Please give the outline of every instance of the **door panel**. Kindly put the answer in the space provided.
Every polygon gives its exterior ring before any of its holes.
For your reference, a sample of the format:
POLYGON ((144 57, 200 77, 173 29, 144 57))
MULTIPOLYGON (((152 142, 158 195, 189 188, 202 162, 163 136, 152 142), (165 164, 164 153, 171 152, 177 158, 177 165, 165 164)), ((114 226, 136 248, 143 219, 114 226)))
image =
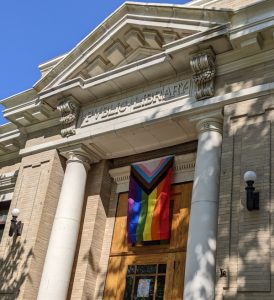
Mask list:
POLYGON ((188 230, 190 210, 192 183, 187 183, 189 184, 184 184, 176 185, 172 187, 171 201, 174 201, 173 208, 173 214, 171 231, 172 231, 170 243, 170 248, 180 249, 184 251, 186 250, 187 242, 188 230))
POLYGON ((120 194, 118 203, 116 216, 112 243, 111 250, 111 254, 120 254, 125 253, 128 251, 127 238, 127 206, 128 194, 126 193, 122 193, 124 194, 120 194))
POLYGON ((185 262, 186 252, 177 252, 175 255, 174 263, 175 265, 174 266, 173 283, 171 287, 172 292, 172 296, 170 299, 174 300, 178 300, 182 299, 184 284, 184 279, 183 281, 184 276, 185 266, 185 262))
MULTIPOLYGON (((164 293, 164 300, 181 300, 183 292, 183 284, 188 228, 190 210, 192 183, 185 183, 172 186, 171 195, 171 236, 170 241, 156 245, 155 243, 150 244, 148 243, 141 245, 128 245, 127 240, 127 193, 121 194, 118 202, 116 218, 110 256, 107 276, 105 285, 104 296, 104 300, 123 300, 126 286, 126 278, 128 277, 128 283, 136 283, 135 287, 139 288, 140 276, 137 274, 133 275, 127 275, 128 266, 162 264, 166 264, 165 284, 164 293)), ((163 279, 163 275, 154 274, 155 278, 155 293, 157 289, 156 283, 159 277, 159 281, 163 279)), ((132 293, 137 292, 132 289, 132 293)), ((151 279, 147 279, 143 281, 148 281, 151 279)))
POLYGON ((110 258, 109 263, 108 274, 106 282, 104 295, 104 299, 122 300, 124 296, 124 293, 126 285, 126 279, 128 267, 130 265, 137 265, 135 266, 143 265, 166 264, 166 274, 164 294, 164 300, 177 300, 182 299, 183 283, 184 266, 185 258, 185 252, 180 252, 176 253, 169 253, 166 255, 158 254, 144 255, 116 256, 110 258))

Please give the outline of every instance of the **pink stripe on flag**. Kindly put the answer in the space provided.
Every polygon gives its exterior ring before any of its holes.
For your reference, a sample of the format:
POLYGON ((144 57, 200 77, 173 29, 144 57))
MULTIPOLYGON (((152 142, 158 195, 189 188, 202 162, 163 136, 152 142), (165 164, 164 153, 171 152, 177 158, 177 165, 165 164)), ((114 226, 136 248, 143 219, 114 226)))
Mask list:
POLYGON ((161 168, 162 165, 165 161, 165 159, 162 159, 159 164, 152 172, 147 169, 144 164, 135 164, 139 166, 138 167, 142 169, 144 173, 145 173, 150 176, 154 174, 157 170, 161 168))

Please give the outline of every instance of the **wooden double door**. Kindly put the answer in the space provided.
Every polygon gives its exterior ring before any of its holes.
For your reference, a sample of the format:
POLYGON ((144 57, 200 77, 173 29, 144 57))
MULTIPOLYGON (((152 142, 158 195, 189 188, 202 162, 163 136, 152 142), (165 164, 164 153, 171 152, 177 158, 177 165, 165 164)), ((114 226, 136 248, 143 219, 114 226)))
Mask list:
POLYGON ((191 198, 192 182, 173 185, 171 192, 170 215, 171 237, 169 241, 146 242, 134 245, 127 244, 127 193, 121 194, 119 198, 116 216, 113 238, 112 242, 104 293, 104 300, 181 300, 183 296, 184 273, 189 219, 191 198))

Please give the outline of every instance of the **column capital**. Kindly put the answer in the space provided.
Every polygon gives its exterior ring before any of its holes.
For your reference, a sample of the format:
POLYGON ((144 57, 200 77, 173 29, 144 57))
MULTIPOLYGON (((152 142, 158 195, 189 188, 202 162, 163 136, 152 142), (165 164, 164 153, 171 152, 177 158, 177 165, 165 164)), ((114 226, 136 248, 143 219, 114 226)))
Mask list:
POLYGON ((78 153, 72 152, 68 152, 68 158, 66 163, 68 164, 74 162, 82 163, 87 171, 90 169, 90 165, 91 161, 90 158, 84 155, 78 153))
POLYGON ((78 145, 73 145, 69 146, 59 149, 60 151, 60 155, 64 156, 67 160, 67 164, 74 162, 82 163, 88 171, 89 167, 90 169, 90 164, 93 163, 97 162, 100 160, 98 156, 94 153, 86 146, 83 144, 76 144, 78 145))
POLYGON ((216 131, 222 134, 223 124, 222 119, 220 118, 208 117, 201 120, 197 123, 197 129, 199 133, 202 133, 208 131, 216 131))

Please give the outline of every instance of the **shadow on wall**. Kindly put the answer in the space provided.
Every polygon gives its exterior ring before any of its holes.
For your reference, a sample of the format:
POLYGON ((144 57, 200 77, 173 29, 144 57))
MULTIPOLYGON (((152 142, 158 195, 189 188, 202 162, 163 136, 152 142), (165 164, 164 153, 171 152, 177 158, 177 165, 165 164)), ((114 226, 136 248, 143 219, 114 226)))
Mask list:
POLYGON ((28 274, 28 264, 31 257, 33 257, 33 253, 32 249, 26 251, 24 244, 27 242, 22 242, 14 237, 10 245, 6 248, 6 252, 3 257, 0 258, 0 300, 15 300, 19 294, 20 290, 26 279, 31 280, 30 276, 28 274))
POLYGON ((270 146, 273 142, 273 126, 269 110, 273 101, 273 95, 256 98, 227 107, 225 111, 225 117, 224 140, 222 158, 219 209, 217 257, 216 300, 223 299, 223 295, 234 298, 238 292, 246 292, 245 299, 249 298, 248 293, 252 292, 254 299, 261 299, 263 292, 271 292, 271 242, 274 233, 274 229, 271 225, 271 208, 272 196, 274 191, 271 179, 272 170, 274 166, 272 158, 274 153, 270 146), (248 211, 246 207, 245 183, 242 176, 248 169, 257 172, 257 180, 255 184, 256 191, 260 191, 260 210, 248 211), (220 268, 224 268, 227 273, 227 277, 220 277, 220 268))

